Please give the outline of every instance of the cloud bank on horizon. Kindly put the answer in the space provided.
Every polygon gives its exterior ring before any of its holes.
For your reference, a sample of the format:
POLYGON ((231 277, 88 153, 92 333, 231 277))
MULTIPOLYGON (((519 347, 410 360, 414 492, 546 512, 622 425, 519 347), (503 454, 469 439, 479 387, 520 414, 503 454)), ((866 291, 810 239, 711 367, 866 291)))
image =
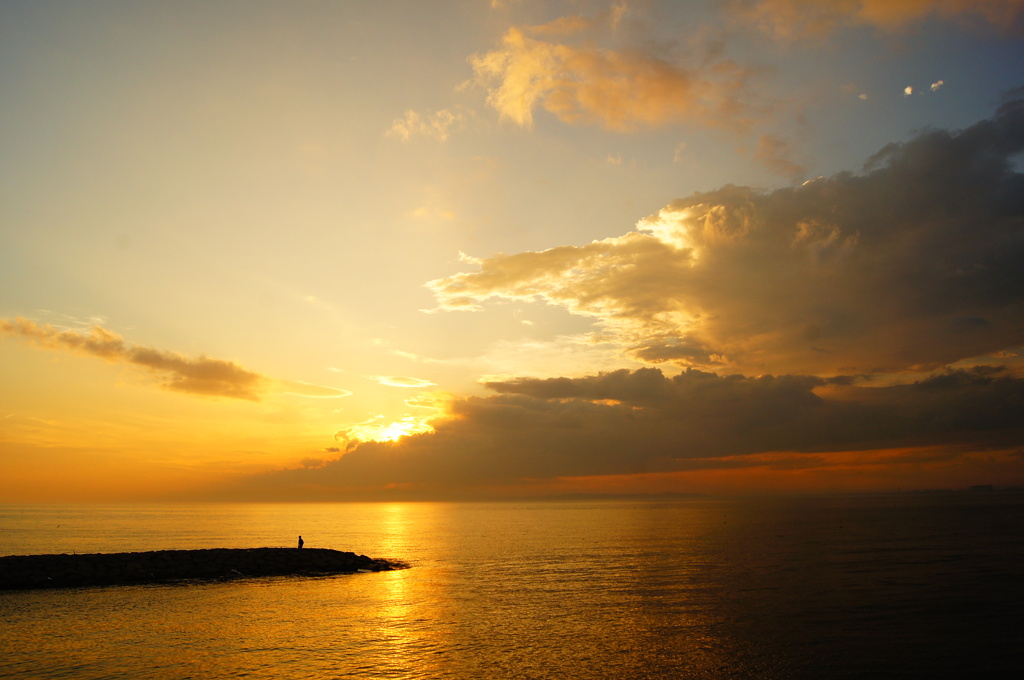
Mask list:
POLYGON ((649 492, 652 479, 678 482, 672 489, 704 492, 815 489, 860 490, 880 484, 973 484, 1019 474, 1024 463, 1019 405, 1024 397, 1024 380, 998 366, 942 372, 911 384, 869 388, 805 376, 721 376, 692 369, 670 378, 655 368, 619 371, 581 378, 527 379, 489 385, 499 395, 455 400, 447 420, 435 424, 435 431, 392 442, 366 442, 337 458, 317 461, 317 465, 254 475, 228 490, 245 498, 256 492, 282 497, 330 498, 338 494, 413 498, 532 492, 581 491, 580 479, 600 480, 591 489, 618 492, 635 487, 618 485, 623 479, 638 478, 649 492), (707 474, 757 473, 756 485, 707 478, 707 474))

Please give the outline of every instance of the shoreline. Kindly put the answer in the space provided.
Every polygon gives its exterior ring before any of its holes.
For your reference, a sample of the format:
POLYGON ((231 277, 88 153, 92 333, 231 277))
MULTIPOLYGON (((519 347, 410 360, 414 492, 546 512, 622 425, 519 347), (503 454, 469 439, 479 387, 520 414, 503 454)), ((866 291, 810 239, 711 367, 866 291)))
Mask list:
POLYGON ((138 552, 40 555, 14 555, 0 557, 0 590, 20 590, 159 583, 190 580, 222 580, 253 577, 303 575, 313 576, 363 572, 377 572, 405 568, 406 564, 386 559, 376 559, 354 553, 322 548, 227 548, 166 550, 138 552))

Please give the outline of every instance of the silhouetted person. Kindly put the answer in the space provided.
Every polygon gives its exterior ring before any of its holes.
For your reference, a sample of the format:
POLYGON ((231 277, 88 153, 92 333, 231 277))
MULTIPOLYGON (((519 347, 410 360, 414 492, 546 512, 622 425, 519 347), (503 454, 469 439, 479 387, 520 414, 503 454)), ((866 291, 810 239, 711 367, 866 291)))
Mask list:
POLYGON ((302 536, 300 535, 298 538, 298 548, 300 549, 303 547, 304 543, 302 536))

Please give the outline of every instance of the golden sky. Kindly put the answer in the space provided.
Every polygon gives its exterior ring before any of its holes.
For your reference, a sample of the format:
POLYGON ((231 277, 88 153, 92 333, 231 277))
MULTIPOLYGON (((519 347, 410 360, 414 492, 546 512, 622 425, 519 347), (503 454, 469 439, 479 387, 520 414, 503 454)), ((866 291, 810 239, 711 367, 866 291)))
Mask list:
POLYGON ((1024 174, 1024 0, 611 0, 465 0, 361 2, 39 2, 0 3, 0 502, 183 499, 268 500, 494 498, 582 493, 733 493, 849 491, 1024 485, 1024 174))

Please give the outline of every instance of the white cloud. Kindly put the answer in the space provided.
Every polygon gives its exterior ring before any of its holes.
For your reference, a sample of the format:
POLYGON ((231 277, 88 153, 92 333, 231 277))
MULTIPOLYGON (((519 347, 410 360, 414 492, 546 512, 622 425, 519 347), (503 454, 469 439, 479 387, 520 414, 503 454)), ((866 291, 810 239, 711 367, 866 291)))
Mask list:
POLYGON ((684 153, 686 149, 687 145, 685 141, 677 144, 674 149, 673 154, 673 163, 678 164, 682 162, 684 157, 684 153))
POLYGON ((462 113, 454 113, 445 108, 438 111, 422 115, 412 110, 407 111, 404 118, 395 120, 385 134, 386 136, 399 138, 403 141, 409 141, 416 137, 423 137, 432 138, 439 141, 447 141, 452 131, 457 130, 465 125, 466 119, 462 113))

